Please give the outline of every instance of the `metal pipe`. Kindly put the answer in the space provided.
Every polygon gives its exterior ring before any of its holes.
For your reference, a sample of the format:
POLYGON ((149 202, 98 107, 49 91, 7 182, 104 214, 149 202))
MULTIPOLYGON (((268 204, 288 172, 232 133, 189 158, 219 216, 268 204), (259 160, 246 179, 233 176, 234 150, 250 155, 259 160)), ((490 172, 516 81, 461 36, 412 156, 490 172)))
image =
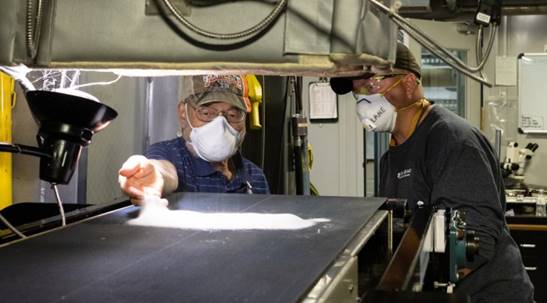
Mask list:
MULTIPOLYGON (((394 21, 398 25, 408 32, 413 31, 439 50, 463 68, 468 70, 472 72, 476 72, 482 68, 481 66, 473 67, 469 67, 456 56, 436 42, 436 41, 424 32, 414 26, 404 18, 395 12, 393 9, 389 8, 376 0, 368 0, 379 8, 386 13, 386 15, 394 21)), ((438 55, 437 52, 434 52, 434 54, 438 55)), ((495 24, 492 26, 496 26, 495 24)))
POLYGON ((442 60, 450 66, 471 78, 489 87, 492 87, 492 84, 487 80, 468 71, 464 69, 463 69, 451 61, 446 59, 441 56, 439 56, 435 49, 426 42, 421 39, 420 37, 414 36, 414 33, 412 33, 408 32, 410 36, 431 52, 436 55, 442 60))
POLYGON ((495 129, 495 139, 494 146, 496 154, 498 157, 498 159, 501 159, 501 149, 502 133, 502 129, 501 129, 497 127, 495 129))
MULTIPOLYGON (((476 67, 469 67, 458 58, 440 45, 425 33, 415 27, 394 11, 376 0, 368 0, 386 14, 392 21, 408 33, 413 38, 431 52, 447 63, 447 64, 475 80, 485 84, 491 88, 492 84, 482 77, 472 74, 483 67, 487 58, 486 56, 484 62, 476 67), (439 53, 439 51, 446 55, 445 57, 439 53)), ((493 35, 490 40, 489 45, 493 45, 493 35)), ((495 31, 492 31, 492 35, 496 32, 495 31)), ((489 55, 489 51, 487 48, 487 52, 489 55)))

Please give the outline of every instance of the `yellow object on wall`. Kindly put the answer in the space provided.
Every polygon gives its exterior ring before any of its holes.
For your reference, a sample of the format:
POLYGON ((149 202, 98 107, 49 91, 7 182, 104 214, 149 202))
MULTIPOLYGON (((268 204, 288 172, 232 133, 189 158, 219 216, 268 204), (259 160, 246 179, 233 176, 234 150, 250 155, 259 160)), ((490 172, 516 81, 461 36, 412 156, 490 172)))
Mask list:
MULTIPOLYGON (((15 100, 15 82, 11 77, 4 73, 0 72, 0 142, 5 143, 12 143, 12 110, 15 100)), ((12 203, 12 153, 0 152, 0 210, 8 206, 12 203)))
POLYGON ((245 76, 247 82, 249 90, 249 96, 252 106, 250 124, 250 129, 261 129, 262 127, 261 122, 260 124, 259 106, 262 102, 262 87, 259 82, 255 75, 249 74, 245 76))

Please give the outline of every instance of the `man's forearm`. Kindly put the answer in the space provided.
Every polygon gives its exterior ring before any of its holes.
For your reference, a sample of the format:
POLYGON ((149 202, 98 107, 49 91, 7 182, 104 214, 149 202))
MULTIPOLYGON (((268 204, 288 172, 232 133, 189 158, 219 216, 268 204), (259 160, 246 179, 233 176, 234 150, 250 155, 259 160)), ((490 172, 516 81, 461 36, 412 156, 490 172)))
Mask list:
POLYGON ((153 164, 158 170, 163 177, 164 183, 162 193, 164 195, 174 192, 178 186, 178 178, 177 174, 176 169, 172 163, 166 160, 151 160, 153 164))

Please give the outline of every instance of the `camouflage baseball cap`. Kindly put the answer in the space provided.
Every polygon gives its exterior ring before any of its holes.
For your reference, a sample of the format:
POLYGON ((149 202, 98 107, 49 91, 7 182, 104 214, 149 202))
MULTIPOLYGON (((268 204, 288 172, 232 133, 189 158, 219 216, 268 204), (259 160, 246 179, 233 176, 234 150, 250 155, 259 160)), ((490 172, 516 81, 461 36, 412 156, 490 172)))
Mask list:
POLYGON ((182 94, 181 99, 185 102, 190 102, 196 105, 203 105, 215 102, 226 102, 244 111, 249 112, 251 108, 248 93, 248 85, 244 76, 238 75, 212 75, 185 76, 182 79, 182 86, 181 84, 182 94))

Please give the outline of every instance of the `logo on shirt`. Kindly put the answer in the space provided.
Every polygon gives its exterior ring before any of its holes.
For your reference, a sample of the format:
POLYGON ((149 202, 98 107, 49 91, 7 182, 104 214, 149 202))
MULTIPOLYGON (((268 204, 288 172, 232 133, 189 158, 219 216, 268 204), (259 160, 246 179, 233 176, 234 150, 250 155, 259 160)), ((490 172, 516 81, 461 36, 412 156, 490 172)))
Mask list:
POLYGON ((398 179, 402 179, 410 176, 412 172, 412 169, 410 168, 409 168, 402 170, 397 173, 397 177, 398 179))

